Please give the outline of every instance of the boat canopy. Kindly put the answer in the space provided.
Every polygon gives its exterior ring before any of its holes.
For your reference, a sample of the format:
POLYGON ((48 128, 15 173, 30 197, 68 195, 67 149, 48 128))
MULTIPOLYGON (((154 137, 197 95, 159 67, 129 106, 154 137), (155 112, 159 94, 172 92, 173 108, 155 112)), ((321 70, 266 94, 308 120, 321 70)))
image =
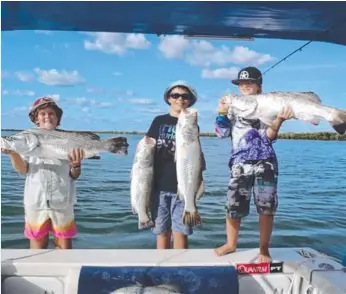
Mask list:
POLYGON ((131 2, 81 1, 1 1, 1 31, 20 30, 40 30, 108 32, 138 33, 164 35, 183 35, 195 38, 212 38, 249 39, 257 38, 303 40, 316 41, 346 45, 346 2, 325 2, 292 1, 264 2, 260 1, 249 2, 211 1, 207 2, 181 1, 176 2, 142 1, 131 2))

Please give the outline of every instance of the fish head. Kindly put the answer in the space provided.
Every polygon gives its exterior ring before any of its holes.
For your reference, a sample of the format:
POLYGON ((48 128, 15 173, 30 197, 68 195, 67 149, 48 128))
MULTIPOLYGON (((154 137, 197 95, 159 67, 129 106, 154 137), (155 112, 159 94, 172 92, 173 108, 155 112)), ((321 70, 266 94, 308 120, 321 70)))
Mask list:
POLYGON ((257 100, 255 95, 242 96, 236 95, 228 95, 229 103, 233 113, 244 118, 251 118, 251 115, 256 111, 258 104, 257 100))
POLYGON ((40 145, 38 138, 34 134, 27 132, 21 132, 12 136, 2 136, 1 139, 1 149, 14 151, 18 153, 23 155, 26 153, 31 151, 40 145))

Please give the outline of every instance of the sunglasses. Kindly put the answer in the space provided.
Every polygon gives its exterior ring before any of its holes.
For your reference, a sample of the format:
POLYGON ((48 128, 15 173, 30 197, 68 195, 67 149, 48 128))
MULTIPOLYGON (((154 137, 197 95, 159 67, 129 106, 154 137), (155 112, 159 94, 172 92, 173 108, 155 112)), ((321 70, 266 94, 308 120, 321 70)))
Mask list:
POLYGON ((171 92, 170 97, 174 99, 179 99, 180 97, 184 100, 190 100, 192 99, 192 95, 188 93, 181 93, 183 94, 177 93, 172 93, 171 92))

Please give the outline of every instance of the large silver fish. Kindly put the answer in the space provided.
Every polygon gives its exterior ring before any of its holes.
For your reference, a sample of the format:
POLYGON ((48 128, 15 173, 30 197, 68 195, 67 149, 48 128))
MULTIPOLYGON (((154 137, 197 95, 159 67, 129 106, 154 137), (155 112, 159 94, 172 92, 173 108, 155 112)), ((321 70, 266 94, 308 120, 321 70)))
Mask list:
POLYGON ((332 107, 326 106, 321 104, 321 98, 313 92, 270 92, 257 95, 238 95, 230 94, 225 96, 225 102, 230 106, 229 111, 229 115, 235 114, 243 118, 252 119, 258 119, 269 126, 285 106, 290 106, 294 113, 294 118, 300 120, 308 122, 315 125, 319 124, 321 119, 327 120, 337 133, 342 134, 346 133, 346 111, 332 107))
POLYGON ((199 131, 197 121, 197 109, 187 109, 180 113, 176 127, 176 144, 175 157, 177 173, 178 189, 177 194, 180 200, 185 200, 185 206, 183 219, 183 223, 190 226, 195 226, 201 224, 201 218, 196 205, 196 201, 200 199, 204 193, 204 185, 202 177, 203 163, 202 152, 199 137, 199 131))
POLYGON ((152 190, 153 185, 154 167, 154 157, 156 144, 156 140, 149 137, 145 137, 140 140, 137 146, 134 158, 134 160, 131 172, 131 200, 132 210, 134 214, 138 214, 138 227, 141 231, 141 229, 150 228, 154 226, 154 222, 149 218, 148 214, 149 206, 149 202, 152 190))
POLYGON ((99 136, 91 132, 79 132, 55 129, 55 130, 35 128, 33 129, 28 129, 11 136, 1 137, 1 149, 10 150, 14 151, 24 156, 32 156, 46 158, 54 158, 64 160, 68 160, 68 155, 74 147, 84 150, 85 158, 93 158, 97 157, 99 153, 108 152, 118 154, 127 154, 127 150, 128 146, 127 139, 123 137, 113 138, 101 141, 99 136))
POLYGON ((138 285, 139 286, 131 286, 118 289, 110 293, 111 294, 182 294, 180 291, 178 286, 174 285, 162 284, 162 285, 146 287, 138 285))

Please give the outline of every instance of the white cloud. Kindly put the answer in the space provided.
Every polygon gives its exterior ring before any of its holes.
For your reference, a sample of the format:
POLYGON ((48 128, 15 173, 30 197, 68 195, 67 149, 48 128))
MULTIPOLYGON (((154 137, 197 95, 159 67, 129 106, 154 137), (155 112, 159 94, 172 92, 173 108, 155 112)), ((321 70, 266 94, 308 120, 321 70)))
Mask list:
POLYGON ((164 112, 160 109, 158 108, 150 108, 148 109, 143 109, 143 112, 153 113, 155 114, 164 112))
POLYGON ((232 51, 229 47, 223 46, 219 48, 214 47, 211 43, 204 41, 200 41, 195 43, 194 41, 192 49, 186 56, 186 61, 193 65, 199 65, 207 67, 213 65, 224 66, 231 63, 236 64, 240 64, 245 65, 249 64, 254 65, 260 65, 273 60, 273 57, 268 54, 262 54, 252 50, 246 47, 241 46, 237 46, 232 51))
POLYGON ((47 95, 43 95, 45 96, 53 98, 56 102, 58 102, 62 99, 61 98, 59 94, 49 94, 47 95))
POLYGON ((59 71, 55 69, 46 70, 42 70, 38 68, 36 68, 33 70, 37 73, 39 82, 51 86, 72 86, 85 82, 85 79, 81 77, 79 73, 75 70, 70 72, 63 70, 59 71))
POLYGON ((128 49, 146 49, 150 47, 151 43, 147 40, 143 34, 136 34, 132 33, 130 34, 116 33, 100 32, 95 33, 88 33, 88 35, 92 37, 92 40, 84 40, 84 48, 87 50, 93 50, 100 51, 105 53, 110 54, 124 55, 128 49))
POLYGON ((87 107, 90 108, 107 108, 113 106, 113 104, 109 102, 97 102, 96 100, 92 99, 88 99, 84 97, 79 97, 77 98, 71 98, 64 101, 67 102, 65 103, 78 105, 85 108, 87 107))
POLYGON ((121 76, 123 74, 120 72, 113 72, 113 75, 116 76, 121 76))
POLYGON ((111 107, 113 104, 109 102, 99 102, 101 103, 96 103, 97 107, 102 108, 104 108, 111 107))
POLYGON ((98 94, 102 93, 102 89, 98 88, 87 88, 86 92, 87 91, 89 93, 98 93, 98 94))
POLYGON ((240 64, 248 64, 261 65, 274 60, 274 58, 269 54, 262 54, 255 51, 249 49, 249 48, 241 46, 238 46, 233 49, 231 60, 235 63, 240 64))
POLYGON ((129 99, 130 102, 134 104, 152 104, 153 102, 153 100, 149 99, 129 99))
POLYGON ((174 36, 160 37, 160 43, 158 47, 161 52, 163 53, 166 58, 171 59, 178 58, 182 58, 185 52, 189 49, 190 45, 189 46, 189 41, 181 36, 177 35, 172 35, 174 36))
POLYGON ((23 82, 27 82, 32 81, 34 77, 33 74, 29 73, 21 72, 19 71, 15 73, 16 77, 21 81, 23 82))
POLYGON ((14 91, 6 90, 6 89, 2 91, 3 96, 4 95, 19 96, 34 96, 35 94, 35 92, 34 91, 26 90, 12 90, 14 91))
POLYGON ((18 106, 20 107, 15 107, 13 110, 13 112, 19 112, 30 111, 31 107, 25 106, 18 106))
POLYGON ((211 79, 232 79, 236 77, 237 77, 238 72, 240 69, 236 67, 231 67, 229 68, 221 68, 212 70, 210 69, 203 69, 202 72, 201 76, 202 78, 211 79))
POLYGON ((184 39, 183 36, 170 36, 166 37, 162 37, 159 44, 158 49, 163 53, 166 58, 182 59, 186 62, 193 65, 208 67, 213 65, 224 66, 232 63, 242 65, 253 65, 258 66, 273 60, 275 59, 269 54, 263 54, 252 50, 247 47, 241 46, 237 46, 232 50, 228 47, 224 45, 217 47, 205 40, 198 41, 194 40, 192 41, 184 39))

